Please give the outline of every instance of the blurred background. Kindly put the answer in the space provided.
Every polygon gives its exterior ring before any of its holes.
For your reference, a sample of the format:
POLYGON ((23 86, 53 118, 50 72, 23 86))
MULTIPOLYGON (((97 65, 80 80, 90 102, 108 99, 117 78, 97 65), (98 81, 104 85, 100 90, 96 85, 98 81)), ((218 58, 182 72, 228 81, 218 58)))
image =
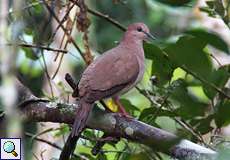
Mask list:
MULTIPOLYGON (((124 32, 120 28, 135 22, 144 22, 150 29, 157 40, 151 44, 145 44, 146 64, 145 76, 139 85, 128 93, 122 96, 122 102, 130 114, 140 120, 153 126, 161 128, 197 143, 211 147, 222 153, 219 159, 228 159, 229 153, 229 141, 230 129, 228 125, 230 121, 230 100, 212 87, 214 85, 226 94, 230 95, 229 84, 228 86, 230 60, 228 47, 230 43, 230 29, 229 18, 230 0, 224 0, 133 0, 109 0, 105 1, 95 0, 91 1, 86 0, 82 7, 77 6, 70 0, 0 0, 0 7, 0 137, 23 137, 24 159, 57 159, 61 150, 46 142, 50 142, 62 147, 71 128, 65 124, 23 122, 17 109, 18 97, 22 96, 17 86, 18 80, 31 90, 35 96, 45 98, 56 102, 75 103, 71 95, 72 90, 64 79, 66 73, 72 74, 76 81, 80 79, 81 74, 90 62, 105 51, 117 45, 121 39, 124 32), (169 54, 170 60, 163 58, 163 51, 169 54), (73 39, 68 38, 67 33, 72 35, 73 39), (72 42, 74 41, 80 49, 80 51, 72 42), (119 22, 117 26, 113 23, 119 22), (40 139, 46 140, 42 143, 40 139), (88 11, 84 6, 88 7, 88 11)), ((76 149, 76 154, 79 155, 78 159, 107 159, 132 160, 171 159, 166 155, 158 152, 154 152, 145 146, 122 139, 116 144, 106 144, 98 156, 92 156, 90 151, 96 142, 81 139, 76 149)), ((90 137, 100 137, 103 133, 87 129, 83 135, 90 137)), ((111 106, 115 112, 117 107, 111 106)))

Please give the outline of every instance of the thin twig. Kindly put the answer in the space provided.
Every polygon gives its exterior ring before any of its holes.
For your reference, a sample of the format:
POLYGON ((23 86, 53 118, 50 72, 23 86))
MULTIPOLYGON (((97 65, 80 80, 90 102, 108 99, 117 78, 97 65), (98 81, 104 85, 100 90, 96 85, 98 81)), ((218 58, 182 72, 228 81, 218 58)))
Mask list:
MULTIPOLYGON (((65 32, 61 40, 61 42, 59 46, 59 48, 61 48, 65 38, 65 32)), ((59 56, 59 52, 57 52, 57 54, 54 59, 55 62, 59 56)))
POLYGON ((26 132, 25 135, 34 139, 35 140, 46 143, 47 144, 57 149, 62 150, 62 148, 55 143, 51 142, 47 140, 42 139, 37 137, 34 137, 36 136, 30 133, 26 132))
POLYGON ((39 160, 39 158, 33 153, 32 153, 36 160, 39 160))
MULTIPOLYGON (((74 3, 71 7, 70 5, 70 7, 65 14, 60 23, 60 25, 59 23, 55 30, 53 35, 51 36, 54 37, 55 35, 55 34, 61 26, 66 20, 69 15, 70 12, 75 5, 74 3)), ((69 5, 69 4, 68 3, 68 5, 69 5)))
POLYGON ((51 95, 53 99, 54 98, 54 94, 53 89, 51 82, 51 80, 50 76, 48 72, 48 68, 46 62, 43 52, 42 53, 42 59, 44 64, 45 72, 46 75, 48 79, 48 83, 51 91, 51 95))
POLYGON ((219 93, 225 97, 225 98, 230 99, 230 96, 228 95, 214 84, 209 82, 206 80, 202 78, 192 71, 188 69, 188 68, 184 66, 180 66, 180 68, 181 68, 188 73, 197 79, 204 83, 208 85, 219 93))
POLYGON ((203 139, 201 135, 200 137, 199 133, 198 135, 193 128, 188 126, 187 123, 183 123, 186 121, 182 121, 177 118, 173 118, 177 123, 188 131, 201 142, 204 144, 206 144, 203 139))
POLYGON ((116 26, 118 28, 123 31, 126 31, 126 27, 125 27, 117 21, 112 18, 108 15, 106 15, 98 11, 93 10, 89 8, 87 8, 87 11, 93 15, 100 17, 110 22, 116 26))
POLYGON ((220 62, 213 54, 209 54, 210 56, 211 57, 215 60, 220 67, 224 66, 220 63, 220 62))
MULTIPOLYGON (((61 66, 62 61, 64 57, 64 53, 63 55, 62 53, 59 61, 58 66, 55 72, 52 77, 52 79, 54 79, 58 72, 61 66)), ((69 33, 71 36, 72 30, 73 32, 73 27, 76 20, 77 15, 75 15, 71 28, 71 29, 69 33)), ((64 49, 66 49, 69 42, 68 40, 67 40, 64 46, 64 49)), ((61 44, 60 48, 61 47, 64 40, 65 35, 64 34, 61 44)), ((55 60, 57 58, 59 54, 57 52, 57 57, 56 55, 55 60)), ((68 25, 67 23, 66 26, 68 25)))
POLYGON ((83 53, 76 43, 72 37, 68 32, 67 30, 63 25, 54 12, 50 7, 45 1, 46 0, 43 0, 46 7, 50 13, 54 18, 60 25, 65 34, 68 36, 68 41, 70 41, 78 51, 81 56, 85 62, 85 58, 83 54, 83 53))
MULTIPOLYGON (((66 13, 61 21, 61 23, 59 24, 58 25, 54 33, 56 33, 57 31, 60 27, 60 25, 62 25, 67 19, 71 10, 74 6, 74 4, 69 8, 69 7, 70 3, 69 3, 67 7, 68 8, 70 9, 67 10, 67 13, 66 13)), ((64 37, 63 35, 60 45, 59 49, 60 48, 61 48, 65 38, 65 34, 64 32, 64 37)), ((59 55, 59 54, 58 52, 54 60, 55 61, 56 61, 59 55)), ((54 36, 56 34, 52 35, 54 36)))
POLYGON ((40 154, 41 159, 44 160, 43 154, 47 151, 47 149, 43 149, 40 154))
POLYGON ((46 46, 31 44, 19 43, 8 43, 4 45, 13 46, 18 46, 32 48, 36 48, 43 49, 49 51, 56 51, 61 52, 66 54, 67 53, 69 52, 66 50, 59 49, 55 48, 51 48, 46 46))
POLYGON ((141 89, 137 86, 135 87, 139 93, 143 95, 148 99, 151 104, 153 104, 153 102, 151 98, 148 94, 147 91, 141 89))
MULTIPOLYGON (((87 8, 87 11, 91 14, 102 18, 108 21, 114 25, 118 28, 123 31, 126 31, 126 27, 124 26, 120 23, 112 18, 108 15, 102 13, 98 11, 92 10, 94 9, 87 8)), ((69 0, 72 2, 76 4, 77 6, 78 4, 76 0, 75 0, 69 0)))
POLYGON ((56 70, 52 77, 53 80, 56 76, 61 66, 62 61, 64 56, 64 54, 61 54, 60 60, 59 60, 57 69, 56 70))
POLYGON ((166 104, 168 99, 170 95, 166 95, 163 99, 162 103, 160 105, 154 113, 153 115, 153 119, 156 119, 158 114, 160 111, 164 106, 166 104))

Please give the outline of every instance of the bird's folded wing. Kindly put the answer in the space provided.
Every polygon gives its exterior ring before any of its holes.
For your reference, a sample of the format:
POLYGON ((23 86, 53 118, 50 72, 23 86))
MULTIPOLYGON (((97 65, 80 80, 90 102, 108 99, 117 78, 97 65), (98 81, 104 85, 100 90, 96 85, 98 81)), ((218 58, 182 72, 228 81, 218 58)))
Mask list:
POLYGON ((107 91, 112 89, 113 90, 121 90, 135 82, 138 76, 139 72, 139 68, 138 61, 136 56, 131 54, 114 53, 110 53, 104 55, 97 60, 89 67, 87 69, 83 76, 83 80, 84 79, 87 81, 87 85, 91 90, 96 91, 107 91))

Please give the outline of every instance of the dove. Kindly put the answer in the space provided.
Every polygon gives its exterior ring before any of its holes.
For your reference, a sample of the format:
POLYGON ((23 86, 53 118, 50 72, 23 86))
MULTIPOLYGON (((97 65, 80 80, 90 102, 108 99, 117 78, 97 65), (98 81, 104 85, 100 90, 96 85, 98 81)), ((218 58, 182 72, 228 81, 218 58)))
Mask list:
POLYGON ((79 99, 80 97, 79 106, 80 107, 77 111, 76 115, 76 119, 73 126, 72 136, 80 135, 79 134, 83 129, 87 120, 89 114, 92 109, 94 102, 105 98, 112 97, 122 113, 127 116, 127 114, 124 108, 121 104, 119 100, 119 96, 125 93, 131 89, 142 79, 144 72, 144 65, 145 67, 144 58, 143 41, 149 38, 155 39, 150 33, 148 28, 145 24, 141 23, 135 23, 128 26, 123 38, 117 47, 111 49, 107 51, 89 65, 83 73, 78 85, 79 99))
POLYGON ((90 64, 85 70, 82 75, 77 88, 74 92, 78 92, 79 102, 79 107, 76 112, 76 116, 71 134, 72 138, 76 140, 84 129, 86 125, 87 120, 92 109, 93 105, 96 101, 111 97, 113 98, 114 102, 118 105, 120 112, 127 116, 127 113, 122 105, 119 100, 119 96, 127 92, 139 83, 143 77, 145 66, 144 59, 145 61, 143 45, 143 41, 150 38, 155 39, 150 33, 149 28, 143 23, 135 23, 130 25, 129 25, 121 41, 116 47, 109 50, 105 52, 99 57, 90 64))

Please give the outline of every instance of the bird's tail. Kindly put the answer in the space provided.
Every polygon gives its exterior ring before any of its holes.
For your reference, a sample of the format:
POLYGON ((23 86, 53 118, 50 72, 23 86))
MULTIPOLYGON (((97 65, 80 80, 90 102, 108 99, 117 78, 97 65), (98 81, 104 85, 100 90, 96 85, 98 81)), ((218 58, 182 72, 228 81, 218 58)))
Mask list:
POLYGON ((59 158, 59 160, 65 160, 69 159, 70 156, 73 152, 75 148, 77 141, 79 138, 81 133, 85 127, 87 119, 88 119, 89 114, 91 111, 93 104, 87 103, 83 100, 80 100, 79 107, 79 108, 76 113, 75 121, 74 122, 72 131, 67 140, 59 158))
POLYGON ((66 141, 64 146, 60 155, 59 160, 69 160, 69 159, 71 155, 74 151, 77 141, 79 137, 73 137, 72 138, 71 133, 68 137, 67 141, 66 141))
POLYGON ((85 127, 86 123, 87 120, 90 112, 91 112, 92 108, 92 104, 90 103, 85 102, 84 100, 80 100, 79 107, 78 111, 77 109, 76 117, 74 122, 73 127, 71 134, 72 137, 76 137, 76 136, 78 137, 85 127))

